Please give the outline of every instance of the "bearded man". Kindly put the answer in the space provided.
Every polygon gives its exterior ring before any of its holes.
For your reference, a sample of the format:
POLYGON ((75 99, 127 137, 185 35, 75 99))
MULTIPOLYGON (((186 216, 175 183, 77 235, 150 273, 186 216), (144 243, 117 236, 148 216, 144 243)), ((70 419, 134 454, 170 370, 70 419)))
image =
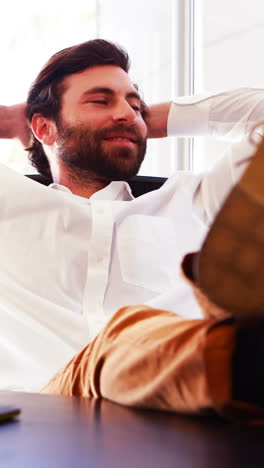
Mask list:
MULTIPOLYGON (((214 258, 216 244, 209 242, 208 255, 187 256, 182 267, 190 282, 195 281, 220 308, 214 306, 196 290, 197 302, 189 285, 182 280, 179 265, 184 254, 200 247, 208 228, 227 194, 243 172, 247 164, 236 164, 254 153, 255 146, 250 140, 229 150, 213 170, 203 175, 176 173, 158 190, 134 199, 127 181, 137 173, 144 158, 147 138, 188 132, 188 122, 206 132, 214 132, 218 121, 220 129, 236 131, 238 127, 248 133, 263 114, 263 91, 255 90, 234 91, 187 102, 165 103, 147 109, 135 85, 128 76, 129 62, 126 52, 118 46, 103 40, 94 40, 60 51, 51 58, 38 75, 29 92, 25 111, 31 130, 31 141, 27 149, 31 162, 51 183, 48 188, 1 166, 0 287, 2 325, 1 356, 1 386, 38 391, 56 373, 44 391, 69 395, 104 397, 123 404, 187 412, 200 412, 211 409, 225 413, 227 409, 254 414, 256 404, 262 406, 262 372, 252 375, 252 364, 256 364, 256 346, 261 346, 263 321, 242 323, 239 318, 244 309, 245 295, 241 302, 239 291, 246 290, 244 280, 234 289, 236 273, 229 275, 230 289, 235 295, 235 300, 226 298, 223 286, 219 297, 214 294, 216 285, 224 283, 229 265, 213 268, 220 276, 213 275, 204 258, 214 258), (245 351, 252 348, 248 366, 243 366, 245 351), (215 285, 208 286, 208 277, 216 277, 215 285), (201 319, 200 302, 207 318, 201 319), (261 390, 257 396, 253 389, 258 386, 261 390), (248 379, 255 384, 248 386, 248 379)), ((226 240, 220 225, 217 245, 223 258, 234 252, 231 235, 226 240)), ((1 129, 0 136, 14 137, 7 120, 7 130, 1 129)), ((247 255, 239 264, 251 267, 247 255)), ((19 124, 17 134, 25 142, 24 134, 19 124)), ((256 294, 258 308, 262 298, 259 288, 256 294)), ((234 224, 239 226, 240 220, 233 214, 234 224)), ((18 114, 23 106, 12 110, 18 114)))

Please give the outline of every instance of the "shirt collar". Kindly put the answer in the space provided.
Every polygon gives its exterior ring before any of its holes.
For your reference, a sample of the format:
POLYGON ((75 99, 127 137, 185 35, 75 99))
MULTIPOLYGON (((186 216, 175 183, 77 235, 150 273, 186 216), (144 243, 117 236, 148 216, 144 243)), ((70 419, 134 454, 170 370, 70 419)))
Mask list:
MULTIPOLYGON (((123 181, 115 181, 112 182, 102 189, 94 193, 90 198, 90 200, 98 200, 129 201, 135 198, 132 194, 131 189, 128 183, 123 181)), ((73 194, 69 188, 60 184, 54 183, 49 185, 49 188, 66 192, 73 194)), ((78 198, 85 198, 72 194, 78 198)))

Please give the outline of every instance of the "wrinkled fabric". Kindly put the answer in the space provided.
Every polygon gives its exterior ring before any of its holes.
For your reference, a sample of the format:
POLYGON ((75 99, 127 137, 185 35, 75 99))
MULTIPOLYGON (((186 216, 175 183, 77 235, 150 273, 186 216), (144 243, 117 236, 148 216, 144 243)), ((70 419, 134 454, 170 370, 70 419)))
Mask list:
POLYGON ((95 398, 104 398, 125 406, 156 409, 191 414, 201 414, 213 411, 228 419, 250 424, 264 424, 264 409, 247 403, 233 400, 233 372, 232 365, 235 346, 237 325, 231 315, 212 304, 208 300, 195 285, 192 279, 186 276, 189 272, 184 258, 183 271, 187 280, 195 290, 195 294, 206 318, 198 320, 185 319, 181 315, 141 305, 125 307, 116 312, 112 318, 97 337, 68 363, 43 389, 43 393, 95 398))
MULTIPOLYGON (((70 396, 87 396, 108 399, 124 405, 140 407, 146 407, 185 412, 191 412, 202 411, 213 406, 212 393, 208 385, 204 355, 207 343, 207 336, 215 322, 214 320, 186 320, 172 313, 143 306, 133 306, 120 309, 112 318, 104 329, 92 343, 86 347, 63 369, 59 372, 43 390, 44 393, 60 394, 70 396)), ((228 377, 225 381, 230 381, 229 356, 225 356, 225 363, 222 370, 221 381, 223 376, 228 377)), ((227 325, 223 328, 220 339, 222 347, 222 334, 232 341, 233 330, 227 325)), ((230 394, 229 388, 224 392, 230 394)), ((218 346, 217 340, 215 346, 216 350, 218 346)))

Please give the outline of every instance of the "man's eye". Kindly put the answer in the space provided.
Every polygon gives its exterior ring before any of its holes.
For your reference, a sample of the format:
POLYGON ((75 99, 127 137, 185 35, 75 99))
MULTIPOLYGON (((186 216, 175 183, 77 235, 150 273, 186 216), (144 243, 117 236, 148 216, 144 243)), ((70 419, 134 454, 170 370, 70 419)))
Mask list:
POLYGON ((105 105, 103 104, 107 104, 107 101, 105 100, 94 100, 92 101, 89 102, 105 105))
POLYGON ((132 105, 134 106, 130 106, 137 112, 141 111, 141 107, 136 105, 132 105))

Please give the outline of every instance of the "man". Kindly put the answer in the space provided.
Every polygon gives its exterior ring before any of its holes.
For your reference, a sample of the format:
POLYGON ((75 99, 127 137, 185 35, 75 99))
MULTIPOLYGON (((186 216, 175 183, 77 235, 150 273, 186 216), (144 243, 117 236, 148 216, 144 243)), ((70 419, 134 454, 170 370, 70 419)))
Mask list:
MULTIPOLYGON (((209 224, 227 192, 244 169, 235 162, 252 153, 254 146, 249 143, 244 147, 238 146, 228 154, 213 171, 201 177, 190 174, 176 174, 160 190, 134 200, 125 181, 136 174, 144 157, 146 136, 165 136, 168 116, 169 129, 183 125, 176 112, 182 105, 163 104, 148 111, 128 75, 128 58, 123 50, 106 41, 96 40, 56 53, 40 73, 29 92, 26 111, 34 136, 29 152, 31 161, 42 174, 52 177, 54 182, 47 188, 1 167, 2 178, 1 201, 3 222, 0 227, 1 245, 1 266, 0 279, 3 331, 3 378, 1 383, 33 390, 39 389, 61 367, 97 334, 120 306, 143 303, 194 317, 200 312, 188 285, 183 285, 179 270, 181 258, 187 252, 198 248, 209 224)), ((217 328, 214 320, 184 321, 177 316, 145 307, 119 311, 95 342, 80 355, 62 373, 68 382, 61 383, 61 373, 46 390, 60 393, 102 396, 121 402, 188 411, 214 406, 208 387, 208 377, 204 371, 202 336, 205 343, 208 332, 217 328), (168 344, 170 325, 176 321, 178 326, 173 338, 173 353, 180 357, 174 361, 176 368, 169 367, 189 395, 198 382, 201 399, 196 391, 193 399, 171 405, 162 404, 163 396, 148 386, 153 376, 147 375, 146 386, 139 371, 144 368, 146 362, 133 361, 137 354, 137 336, 140 344, 139 330, 158 330, 156 334, 168 344), (146 399, 130 397, 131 381, 122 377, 122 398, 110 394, 118 386, 111 383, 108 370, 118 369, 117 364, 126 355, 132 358, 132 366, 125 366, 127 374, 134 376, 146 393, 146 399), (133 353, 126 348, 123 356, 118 341, 123 339, 123 331, 132 333, 133 353), (109 331, 118 340, 109 346, 110 359, 101 347, 109 331), (189 358, 191 383, 184 375, 189 358), (87 358, 92 349, 92 364, 87 358), (182 364, 183 374, 179 370, 179 359, 182 364), (146 325, 141 327, 141 320, 147 320, 146 325), (117 355, 112 354, 112 345, 117 351, 117 355), (101 371, 107 378, 101 381, 101 371)), ((217 110, 229 103, 229 113, 225 110, 227 121, 233 118, 235 107, 240 117, 239 126, 246 127, 260 119, 263 105, 263 92, 246 91, 223 94, 200 102, 192 110, 192 121, 199 121, 201 114, 217 117, 217 110)), ((142 341, 148 340, 150 356, 157 344, 152 336, 147 334, 142 341)), ((165 363, 170 354, 162 352, 157 361, 165 363)), ((223 130, 236 130, 235 122, 223 130)), ((188 111, 185 106, 182 114, 185 120, 188 111)), ((200 125, 203 129, 208 125, 201 121, 200 125)), ((157 379, 161 376, 154 368, 157 379)))

